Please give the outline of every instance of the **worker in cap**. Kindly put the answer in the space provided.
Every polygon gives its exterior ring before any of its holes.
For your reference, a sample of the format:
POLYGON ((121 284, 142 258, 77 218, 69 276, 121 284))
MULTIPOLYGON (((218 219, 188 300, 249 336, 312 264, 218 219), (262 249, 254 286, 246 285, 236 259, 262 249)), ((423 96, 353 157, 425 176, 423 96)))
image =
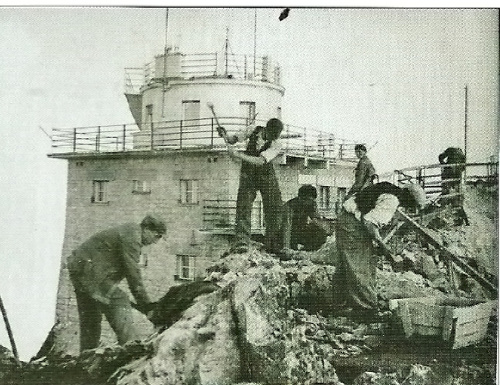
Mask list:
POLYGON ((282 145, 279 138, 283 128, 283 124, 277 117, 268 120, 265 126, 258 126, 251 124, 232 136, 228 137, 228 152, 232 158, 241 161, 240 177, 237 198, 235 236, 231 251, 239 253, 247 251, 250 245, 255 245, 251 238, 251 220, 252 208, 257 192, 261 194, 263 205, 265 228, 265 248, 268 253, 279 253, 281 241, 280 220, 280 212, 282 204, 281 193, 273 163, 281 151, 282 145), (237 151, 233 144, 247 141, 246 151, 237 151))
POLYGON ((388 256, 393 256, 391 252, 380 237, 379 229, 390 223, 399 207, 410 209, 423 208, 426 202, 425 192, 418 184, 411 184, 401 187, 385 181, 366 187, 344 202, 343 209, 337 218, 336 225, 336 242, 339 260, 336 273, 335 294, 337 304, 352 309, 353 316, 365 320, 370 320, 377 316, 376 269, 377 259, 374 255, 375 251, 373 240, 375 240, 384 254, 388 256))
POLYGON ((101 329, 101 321, 103 313, 117 337, 118 341, 121 345, 140 337, 140 333, 133 321, 133 310, 128 295, 119 288, 120 281, 126 279, 131 292, 135 299, 138 309, 146 315, 152 304, 144 287, 139 264, 142 247, 156 243, 160 238, 166 234, 166 226, 164 221, 155 214, 147 214, 140 223, 126 223, 98 232, 89 238, 76 248, 68 258, 67 265, 70 277, 75 290, 80 324, 80 351, 96 348, 99 344, 101 329))
POLYGON ((349 199, 353 195, 361 190, 366 187, 373 184, 373 182, 376 177, 376 172, 374 167, 371 161, 366 154, 367 154, 367 150, 365 144, 355 144, 355 152, 356 156, 359 160, 356 167, 354 171, 355 175, 354 179, 355 179, 354 183, 348 192, 345 199, 349 199))

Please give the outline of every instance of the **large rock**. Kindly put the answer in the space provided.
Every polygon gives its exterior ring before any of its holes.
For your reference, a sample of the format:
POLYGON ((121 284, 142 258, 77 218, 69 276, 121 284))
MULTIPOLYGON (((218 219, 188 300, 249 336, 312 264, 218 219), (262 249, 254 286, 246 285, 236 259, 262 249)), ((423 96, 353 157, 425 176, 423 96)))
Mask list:
POLYGON ((139 360, 121 369, 115 376, 117 384, 158 385, 196 384, 203 385, 223 385, 236 383, 240 375, 240 354, 236 338, 235 329, 230 300, 231 290, 226 289, 200 297, 196 303, 184 312, 182 318, 161 334, 156 341, 157 351, 153 357, 139 360))
MULTIPOLYGON (((240 381, 280 384, 304 384, 325 383, 341 385, 333 366, 334 350, 330 344, 307 337, 310 329, 305 319, 299 319, 293 309, 308 296, 312 307, 317 309, 332 290, 333 267, 317 265, 309 261, 291 261, 283 263, 268 255, 252 251, 247 254, 229 255, 211 268, 212 274, 211 279, 216 280, 221 287, 218 291, 199 297, 195 304, 185 311, 180 319, 161 334, 155 343, 157 347, 155 356, 137 361, 117 371, 114 377, 120 385, 192 384, 215 385, 233 384, 240 381)), ((307 310, 302 310, 303 315, 308 315, 307 310)))

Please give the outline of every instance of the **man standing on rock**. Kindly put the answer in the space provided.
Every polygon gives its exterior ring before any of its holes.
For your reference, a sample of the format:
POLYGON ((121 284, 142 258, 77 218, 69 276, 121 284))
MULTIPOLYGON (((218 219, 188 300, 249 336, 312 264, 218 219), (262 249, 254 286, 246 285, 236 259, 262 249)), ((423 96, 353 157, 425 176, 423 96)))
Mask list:
POLYGON ((372 163, 366 154, 367 152, 365 145, 361 144, 355 144, 355 154, 359 160, 357 165, 355 169, 355 181, 353 185, 346 195, 346 200, 356 193, 360 191, 364 188, 373 184, 373 181, 376 176, 374 167, 372 163))
POLYGON ((125 277, 131 292, 136 300, 138 309, 147 314, 151 303, 144 287, 139 266, 139 261, 142 247, 155 243, 166 233, 166 226, 162 220, 153 215, 147 215, 140 224, 132 223, 123 224, 97 233, 91 237, 74 250, 68 260, 68 270, 75 290, 80 322, 80 351, 97 348, 100 338, 102 313, 106 318, 116 335, 120 345, 139 338, 139 332, 133 322, 133 313, 129 297, 117 286, 125 277))
POLYGON ((272 162, 279 154, 281 150, 281 144, 279 137, 283 128, 282 122, 276 118, 272 118, 267 122, 266 127, 250 125, 235 135, 227 138, 228 151, 231 157, 242 161, 237 199, 236 214, 235 242, 232 248, 231 252, 245 252, 251 243, 251 219, 252 207, 258 191, 260 191, 262 198, 266 231, 265 238, 265 248, 268 253, 277 253, 280 248, 280 211, 282 203, 281 194, 273 163, 272 162), (247 146, 244 152, 237 151, 233 144, 248 140, 247 146))
POLYGON ((336 241, 339 257, 339 265, 337 269, 335 287, 336 303, 352 309, 352 315, 360 319, 368 320, 377 315, 376 272, 376 258, 374 252, 373 240, 377 241, 387 255, 391 251, 384 245, 378 229, 389 223, 395 214, 398 206, 409 208, 423 208, 426 202, 425 191, 418 184, 408 184, 401 188, 387 182, 381 182, 365 188, 346 201, 343 206, 344 208, 337 218, 336 229, 336 241))

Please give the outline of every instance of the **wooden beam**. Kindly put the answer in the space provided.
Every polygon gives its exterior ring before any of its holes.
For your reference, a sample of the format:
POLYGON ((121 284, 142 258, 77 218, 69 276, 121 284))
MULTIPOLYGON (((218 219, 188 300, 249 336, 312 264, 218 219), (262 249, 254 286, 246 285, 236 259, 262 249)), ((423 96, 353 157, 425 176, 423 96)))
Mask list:
POLYGON ((385 237, 384 236, 383 242, 386 243, 393 237, 396 232, 404 223, 404 221, 398 221, 396 225, 394 225, 390 231, 389 231, 385 237))
POLYGON ((398 211, 401 217, 409 224, 432 245, 440 250, 444 256, 457 265, 496 297, 498 296, 498 288, 485 278, 461 257, 456 255, 443 245, 441 241, 435 237, 425 228, 416 222, 398 208, 398 211))

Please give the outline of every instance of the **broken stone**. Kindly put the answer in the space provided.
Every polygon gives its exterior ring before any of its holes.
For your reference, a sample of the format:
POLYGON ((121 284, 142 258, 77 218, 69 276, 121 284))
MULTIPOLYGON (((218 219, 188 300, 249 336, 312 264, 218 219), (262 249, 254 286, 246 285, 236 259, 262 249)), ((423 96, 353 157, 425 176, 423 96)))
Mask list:
POLYGON ((422 270, 423 276, 430 280, 433 280, 439 277, 440 273, 436 265, 432 256, 426 254, 422 254, 421 256, 422 270))

